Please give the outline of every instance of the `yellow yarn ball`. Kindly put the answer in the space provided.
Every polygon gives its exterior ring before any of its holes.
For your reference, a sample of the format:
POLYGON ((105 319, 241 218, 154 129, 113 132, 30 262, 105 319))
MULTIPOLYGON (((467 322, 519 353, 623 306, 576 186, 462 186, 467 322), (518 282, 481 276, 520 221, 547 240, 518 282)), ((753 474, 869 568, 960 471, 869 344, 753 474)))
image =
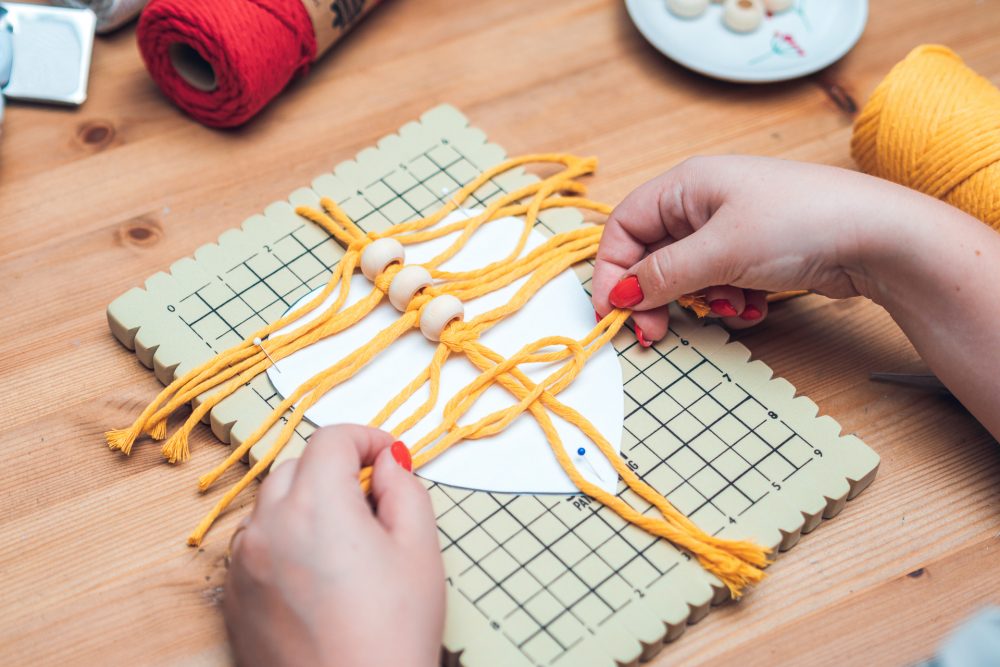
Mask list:
POLYGON ((988 80, 974 72, 951 49, 936 45, 925 45, 916 48, 895 66, 875 90, 855 122, 851 146, 853 158, 863 171, 904 185, 940 199, 971 214, 1000 232, 1000 91, 988 80))

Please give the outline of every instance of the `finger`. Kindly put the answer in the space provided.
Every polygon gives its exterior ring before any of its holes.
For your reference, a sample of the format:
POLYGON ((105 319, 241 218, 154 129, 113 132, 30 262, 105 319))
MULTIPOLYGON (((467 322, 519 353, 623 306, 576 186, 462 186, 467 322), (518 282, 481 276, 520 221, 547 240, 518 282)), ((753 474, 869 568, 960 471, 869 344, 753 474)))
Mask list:
MULTIPOLYGON (((613 308, 608 299, 608 294, 621 279, 625 277, 631 264, 626 267, 611 264, 606 260, 597 259, 595 263, 595 269, 591 284, 591 289, 594 296, 593 301, 596 313, 601 319, 613 308), (597 294, 603 295, 598 302, 597 294)), ((673 242, 673 238, 664 238, 647 246, 639 258, 668 245, 673 242)))
POLYGON ((742 313, 745 306, 744 290, 728 285, 716 285, 703 290, 704 299, 711 309, 710 317, 735 317, 742 313))
POLYGON ((439 549, 435 519, 429 495, 418 478, 399 464, 393 457, 391 451, 383 451, 375 461, 372 479, 372 495, 376 508, 376 517, 390 535, 403 544, 416 549, 439 549))
POLYGON ((647 311, 635 312, 632 317, 637 340, 642 347, 649 347, 666 336, 669 324, 669 312, 668 305, 647 311))
POLYGON ((267 476, 259 488, 253 513, 254 516, 273 507, 286 496, 292 485, 295 475, 298 459, 290 459, 272 467, 267 476))
POLYGON ((384 431, 360 425, 345 424, 321 428, 312 435, 296 467, 294 479, 289 494, 306 500, 319 496, 325 497, 335 504, 337 499, 357 498, 363 500, 363 495, 357 478, 362 465, 370 465, 375 459, 379 452, 391 445, 393 437, 384 431))
POLYGON ((705 224, 722 202, 722 190, 715 185, 718 175, 700 159, 692 159, 683 163, 634 190, 614 209, 606 222, 596 259, 592 287, 595 309, 604 316, 611 308, 609 292, 643 256, 660 245, 684 238, 705 224))
POLYGON ((739 317, 728 317, 723 320, 727 326, 733 329, 744 329, 756 325, 763 321, 768 312, 768 303, 766 297, 766 292, 758 290, 744 290, 746 305, 739 317))
POLYGON ((730 283, 737 272, 736 258, 720 233, 715 231, 721 227, 708 225, 694 233, 647 256, 628 271, 629 275, 615 286, 609 295, 610 302, 616 306, 640 311, 647 310, 668 304, 683 295, 697 292, 710 286, 730 283))
POLYGON ((230 561, 233 553, 237 552, 240 543, 242 539, 242 534, 251 522, 252 516, 242 518, 234 531, 231 535, 229 544, 225 554, 225 562, 227 569, 230 567, 230 561))

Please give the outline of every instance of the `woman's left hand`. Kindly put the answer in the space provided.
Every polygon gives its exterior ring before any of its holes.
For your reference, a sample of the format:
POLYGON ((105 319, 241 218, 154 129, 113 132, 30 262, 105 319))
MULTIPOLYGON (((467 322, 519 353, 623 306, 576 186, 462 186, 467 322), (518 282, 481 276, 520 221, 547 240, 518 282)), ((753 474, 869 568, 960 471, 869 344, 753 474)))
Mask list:
POLYGON ((445 603, 443 566, 430 498, 420 481, 408 471, 409 455, 388 433, 367 427, 346 425, 320 429, 311 437, 302 458, 279 465, 262 484, 252 516, 233 538, 231 564, 225 590, 224 613, 234 654, 240 665, 391 665, 425 667, 439 664, 445 603), (358 475, 362 465, 374 465, 370 503, 359 486, 358 475))

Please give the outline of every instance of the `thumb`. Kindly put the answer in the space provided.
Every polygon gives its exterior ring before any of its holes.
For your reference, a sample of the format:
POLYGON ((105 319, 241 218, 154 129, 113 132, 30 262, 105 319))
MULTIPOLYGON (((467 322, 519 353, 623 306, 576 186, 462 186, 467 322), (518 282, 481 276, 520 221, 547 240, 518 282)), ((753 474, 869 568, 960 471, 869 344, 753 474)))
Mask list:
POLYGON ((650 310, 667 304, 686 294, 691 294, 708 287, 732 282, 736 264, 733 250, 726 247, 726 239, 714 230, 720 228, 707 223, 704 227, 681 239, 652 252, 629 269, 626 276, 612 289, 609 298, 613 306, 640 311, 650 310))
POLYGON ((420 480, 395 460, 388 447, 378 455, 374 464, 371 485, 372 497, 375 503, 376 518, 390 535, 405 546, 417 549, 430 548, 436 552, 439 548, 435 518, 429 495, 420 480))

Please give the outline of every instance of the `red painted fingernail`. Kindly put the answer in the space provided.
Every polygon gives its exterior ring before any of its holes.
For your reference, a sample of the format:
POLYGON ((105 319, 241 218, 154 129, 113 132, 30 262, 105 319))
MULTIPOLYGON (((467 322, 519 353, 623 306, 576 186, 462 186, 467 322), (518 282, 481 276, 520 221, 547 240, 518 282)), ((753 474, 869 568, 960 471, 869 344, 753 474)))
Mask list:
POLYGON ((602 319, 602 318, 599 313, 596 310, 594 311, 596 323, 600 323, 602 319))
POLYGON ((646 339, 642 330, 638 325, 634 325, 635 333, 637 340, 641 347, 647 348, 652 346, 653 342, 649 341, 646 339))
POLYGON ((709 305, 713 313, 721 316, 728 317, 737 316, 737 311, 730 301, 723 299, 717 299, 710 302, 709 305))
POLYGON ((625 278, 618 283, 611 291, 609 295, 610 302, 617 308, 629 308, 639 303, 645 298, 637 277, 633 275, 625 278))
POLYGON ((403 468, 408 471, 412 471, 412 458, 409 450, 403 442, 399 441, 392 442, 390 449, 390 453, 397 463, 403 468))
POLYGON ((748 304, 740 316, 741 319, 750 321, 758 319, 763 315, 760 310, 754 306, 748 304))

